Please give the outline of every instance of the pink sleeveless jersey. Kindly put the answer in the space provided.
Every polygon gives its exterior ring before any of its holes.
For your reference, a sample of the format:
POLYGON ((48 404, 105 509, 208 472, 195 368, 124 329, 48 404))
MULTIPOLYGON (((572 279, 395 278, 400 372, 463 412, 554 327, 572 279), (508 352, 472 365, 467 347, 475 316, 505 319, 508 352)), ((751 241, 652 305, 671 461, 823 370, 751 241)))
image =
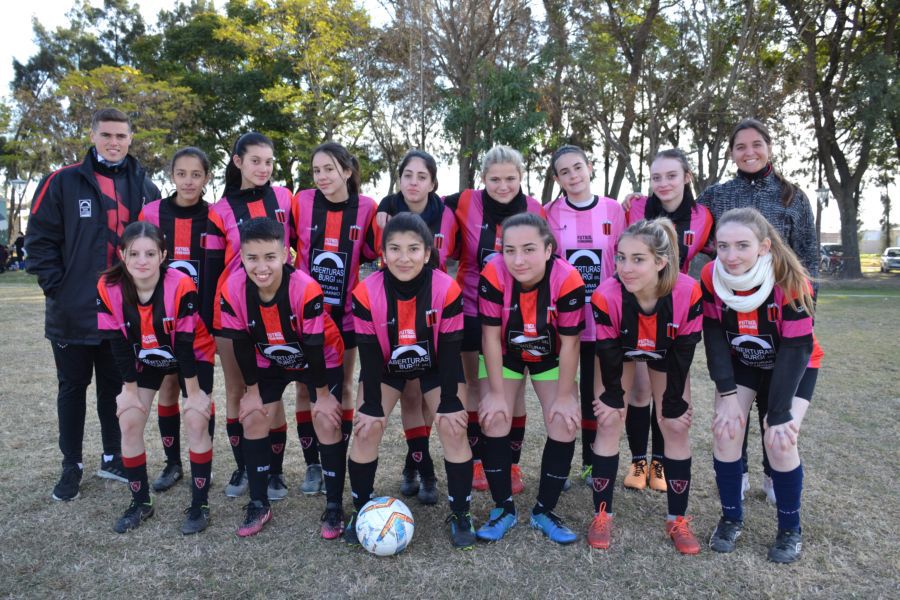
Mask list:
POLYGON ((595 196, 593 204, 581 209, 571 206, 565 197, 557 198, 544 207, 547 220, 559 246, 558 253, 578 270, 585 284, 585 327, 580 338, 584 342, 592 342, 596 340, 594 320, 591 313, 590 302, 591 295, 603 281, 615 274, 615 255, 617 240, 626 227, 625 213, 619 204, 613 199, 595 196))

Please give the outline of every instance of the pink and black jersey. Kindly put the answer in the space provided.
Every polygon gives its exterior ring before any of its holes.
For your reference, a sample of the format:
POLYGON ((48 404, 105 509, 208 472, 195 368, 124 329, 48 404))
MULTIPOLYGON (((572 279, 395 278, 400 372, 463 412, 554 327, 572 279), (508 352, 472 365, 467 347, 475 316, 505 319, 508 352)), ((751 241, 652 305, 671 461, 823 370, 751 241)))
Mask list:
POLYGON ((581 341, 593 343, 596 338, 594 321, 590 306, 591 296, 601 282, 615 274, 615 253, 617 241, 626 226, 625 212, 615 200, 604 197, 594 196, 593 202, 584 207, 576 207, 564 197, 556 198, 544 207, 550 228, 556 239, 559 247, 559 254, 578 270, 585 285, 585 326, 581 336, 581 341))
MULTIPOLYGON (((701 276, 703 299, 704 333, 710 374, 720 392, 734 391, 735 383, 733 360, 748 367, 775 371, 770 387, 771 401, 769 411, 780 424, 785 411, 789 409, 797 386, 795 381, 793 387, 784 380, 796 375, 798 381, 807 368, 819 369, 824 353, 813 334, 813 317, 800 307, 777 285, 757 309, 749 312, 742 312, 732 309, 716 295, 713 283, 714 261, 704 266, 701 276), (779 366, 792 365, 787 374, 783 368, 778 374, 779 366)), ((754 290, 747 290, 746 294, 752 294, 754 290)))
POLYGON ((702 327, 702 304, 700 287, 696 280, 680 272, 675 286, 669 294, 658 299, 653 311, 648 313, 643 310, 635 296, 626 290, 617 277, 608 278, 593 294, 591 302, 596 324, 597 346, 604 388, 601 400, 615 408, 623 408, 624 391, 621 385, 622 363, 630 361, 648 362, 650 369, 667 373, 667 386, 663 398, 663 416, 674 419, 685 411, 688 405, 682 398, 695 347, 700 340, 702 327))
POLYGON ((178 270, 164 268, 158 283, 149 301, 135 305, 125 302, 121 284, 110 285, 104 276, 98 281, 97 320, 99 333, 106 339, 126 339, 137 365, 164 370, 179 369, 186 379, 196 375, 195 362, 215 363, 215 343, 198 313, 198 294, 191 278, 178 270), (179 349, 186 348, 187 358, 179 349))
POLYGON ((203 311, 210 311, 210 318, 214 332, 219 330, 219 310, 218 295, 222 286, 232 273, 241 268, 239 225, 244 221, 260 217, 272 218, 283 224, 285 232, 285 247, 290 250, 295 234, 290 219, 292 199, 289 189, 268 184, 262 187, 236 191, 229 193, 210 207, 207 232, 205 242, 207 267, 205 276, 216 282, 215 286, 209 285, 203 299, 203 311))
POLYGON ((293 202, 292 220, 297 236, 295 266, 310 275, 322 288, 326 307, 342 331, 353 331, 353 318, 351 308, 351 292, 358 283, 360 262, 374 260, 376 256, 372 223, 377 207, 374 200, 366 196, 352 195, 346 202, 332 203, 318 190, 308 189, 297 192, 293 202))
MULTIPOLYGON (((458 233, 458 225, 453 211, 445 205, 437 194, 431 193, 427 201, 426 208, 420 215, 427 224, 433 235, 433 249, 438 252, 438 264, 440 269, 446 272, 447 258, 455 258, 458 233)), ((384 197, 378 207, 377 212, 393 216, 402 212, 410 212, 402 194, 398 193, 384 197)), ((377 219, 373 219, 372 226, 374 233, 374 246, 377 254, 381 257, 382 241, 382 228, 377 225, 377 219)))
POLYGON ((202 198, 193 206, 181 207, 175 201, 175 195, 146 204, 139 215, 139 220, 146 221, 158 227, 163 234, 167 253, 167 266, 178 269, 191 277, 202 298, 203 294, 205 259, 205 238, 207 233, 209 206, 202 198))
POLYGON ((584 327, 584 283, 578 271, 561 257, 553 256, 548 260, 544 277, 533 289, 525 290, 507 269, 502 255, 497 255, 488 262, 481 274, 479 286, 479 309, 482 325, 500 327, 505 366, 519 370, 522 364, 528 365, 534 373, 556 366, 560 350, 559 335, 579 335, 584 327))
POLYGON ((491 198, 484 190, 467 190, 445 198, 445 204, 453 210, 459 227, 458 264, 457 281, 463 291, 464 315, 471 317, 478 316, 478 284, 481 271, 484 267, 502 248, 501 226, 504 219, 514 214, 529 212, 545 216, 543 208, 537 200, 521 192, 508 204, 504 205, 491 198))
POLYGON ((675 226, 679 243, 679 259, 681 272, 687 274, 690 268, 690 263, 699 252, 711 250, 706 247, 711 240, 713 224, 713 216, 706 207, 695 202, 692 197, 685 197, 677 210, 672 213, 667 213, 662 206, 661 202, 654 196, 648 197, 642 196, 632 200, 627 216, 628 225, 644 219, 654 219, 660 217, 670 218, 675 226))
POLYGON ((305 273, 285 264, 281 285, 270 302, 260 301, 258 288, 243 270, 232 273, 221 290, 221 336, 236 340, 250 340, 255 347, 257 367, 263 369, 275 367, 288 371, 302 371, 308 369, 309 347, 316 346, 323 349, 326 368, 342 367, 344 346, 337 327, 324 311, 321 287, 305 273))
POLYGON ((353 292, 353 311, 358 343, 377 342, 381 350, 385 374, 410 378, 439 367, 439 341, 450 334, 461 339, 463 325, 461 292, 452 278, 443 272, 426 267, 423 271, 423 280, 414 296, 404 299, 390 282, 392 278, 383 270, 374 273, 359 284, 353 292))

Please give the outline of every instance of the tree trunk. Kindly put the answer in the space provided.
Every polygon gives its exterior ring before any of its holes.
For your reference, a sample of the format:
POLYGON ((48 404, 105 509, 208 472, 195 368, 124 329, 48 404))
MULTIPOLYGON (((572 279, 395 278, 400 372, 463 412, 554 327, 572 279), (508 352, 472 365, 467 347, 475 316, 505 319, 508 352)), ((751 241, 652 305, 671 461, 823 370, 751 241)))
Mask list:
POLYGON ((842 187, 840 195, 836 197, 840 211, 841 229, 841 238, 844 260, 844 267, 842 273, 842 278, 849 279, 858 278, 862 276, 859 257, 858 226, 857 222, 858 212, 858 207, 854 197, 854 191, 846 187, 842 187))

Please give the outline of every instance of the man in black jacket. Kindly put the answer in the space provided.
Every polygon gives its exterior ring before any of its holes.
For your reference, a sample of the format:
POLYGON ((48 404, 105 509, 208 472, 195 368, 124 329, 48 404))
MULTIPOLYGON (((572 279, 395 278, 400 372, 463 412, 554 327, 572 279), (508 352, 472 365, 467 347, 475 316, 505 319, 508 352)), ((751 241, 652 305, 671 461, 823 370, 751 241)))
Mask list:
POLYGON ((101 341, 97 330, 96 285, 100 273, 118 260, 117 245, 125 226, 136 220, 144 203, 159 198, 159 192, 137 160, 127 153, 133 137, 129 116, 115 109, 103 109, 93 115, 90 139, 94 145, 81 162, 66 166, 46 176, 41 182, 33 199, 25 243, 27 271, 38 276, 38 281, 46 297, 45 314, 45 336, 51 342, 59 383, 57 401, 59 428, 59 445, 63 455, 61 478, 53 490, 53 499, 67 501, 78 497, 83 470, 82 447, 86 408, 86 392, 94 370, 96 374, 97 410, 101 428, 103 455, 97 474, 101 477, 127 482, 121 460, 121 436, 116 415, 116 397, 122 389, 122 383, 108 341, 101 341))

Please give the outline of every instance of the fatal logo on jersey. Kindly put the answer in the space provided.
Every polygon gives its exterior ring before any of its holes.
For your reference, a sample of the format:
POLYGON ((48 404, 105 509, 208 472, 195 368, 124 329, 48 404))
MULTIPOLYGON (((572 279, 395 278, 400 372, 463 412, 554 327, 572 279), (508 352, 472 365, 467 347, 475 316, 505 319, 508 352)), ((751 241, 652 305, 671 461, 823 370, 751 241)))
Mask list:
POLYGON ((310 274, 319 284, 322 289, 326 304, 339 305, 343 303, 348 263, 348 257, 347 252, 313 249, 311 254, 310 267, 310 274))
POLYGON ((541 360, 545 357, 551 355, 553 349, 551 338, 547 335, 537 335, 526 332, 510 330, 508 333, 507 344, 508 349, 521 355, 522 360, 536 362, 541 360))
POLYGON ((137 359, 141 363, 148 366, 160 369, 170 369, 178 366, 177 360, 171 347, 167 345, 162 345, 151 348, 144 348, 139 345, 135 344, 133 348, 137 359))
POLYGON ((769 369, 774 369, 776 349, 772 334, 736 333, 726 332, 728 340, 733 352, 743 364, 756 368, 769 369))
POLYGON ((307 363, 305 357, 302 347, 298 342, 291 342, 289 343, 268 344, 260 343, 256 344, 258 352, 265 358, 283 369, 300 370, 305 368, 307 363))
POLYGON ((406 344, 400 344, 393 346, 390 358, 386 365, 386 371, 392 375, 405 375, 431 369, 433 365, 432 361, 429 340, 406 344))

